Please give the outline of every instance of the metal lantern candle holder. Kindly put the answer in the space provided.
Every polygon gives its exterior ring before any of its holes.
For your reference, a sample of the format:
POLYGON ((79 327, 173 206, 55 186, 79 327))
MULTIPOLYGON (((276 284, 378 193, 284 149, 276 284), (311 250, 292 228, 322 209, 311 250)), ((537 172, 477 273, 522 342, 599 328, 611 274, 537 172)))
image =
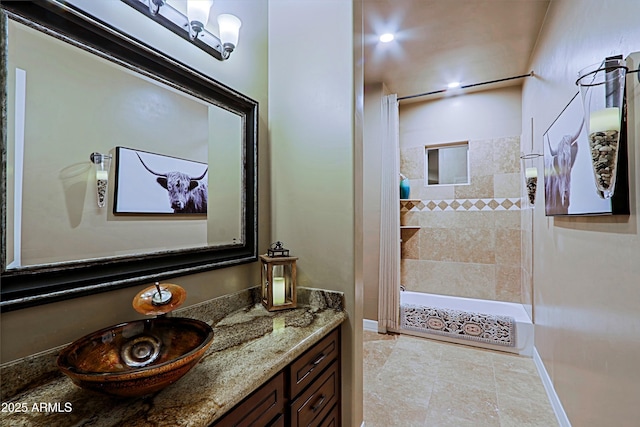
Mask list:
POLYGON ((261 280, 262 302, 265 307, 268 311, 276 311, 286 309, 295 308, 297 303, 296 290, 296 265, 297 257, 290 256, 289 250, 284 248, 281 241, 271 245, 266 255, 260 255, 261 265, 261 280))

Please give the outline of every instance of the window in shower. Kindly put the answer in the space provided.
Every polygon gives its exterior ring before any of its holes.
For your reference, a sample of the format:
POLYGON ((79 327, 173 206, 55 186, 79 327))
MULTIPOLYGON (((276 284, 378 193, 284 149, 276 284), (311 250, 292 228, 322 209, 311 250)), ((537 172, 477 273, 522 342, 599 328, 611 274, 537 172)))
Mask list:
POLYGON ((442 185, 469 184, 469 176, 468 141, 425 147, 425 186, 442 185))

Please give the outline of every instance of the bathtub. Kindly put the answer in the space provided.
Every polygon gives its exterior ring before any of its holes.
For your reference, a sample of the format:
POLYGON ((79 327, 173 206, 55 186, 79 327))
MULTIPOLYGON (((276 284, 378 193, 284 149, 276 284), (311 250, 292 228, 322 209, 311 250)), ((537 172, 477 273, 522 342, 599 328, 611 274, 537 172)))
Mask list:
POLYGON ((510 347, 482 342, 409 330, 400 328, 400 332, 405 334, 441 340, 455 343, 520 354, 529 357, 533 357, 534 335, 533 324, 522 304, 506 302, 474 299, 405 291, 401 291, 400 296, 400 305, 407 304, 420 306, 463 311, 474 313, 509 316, 515 318, 515 346, 510 347))

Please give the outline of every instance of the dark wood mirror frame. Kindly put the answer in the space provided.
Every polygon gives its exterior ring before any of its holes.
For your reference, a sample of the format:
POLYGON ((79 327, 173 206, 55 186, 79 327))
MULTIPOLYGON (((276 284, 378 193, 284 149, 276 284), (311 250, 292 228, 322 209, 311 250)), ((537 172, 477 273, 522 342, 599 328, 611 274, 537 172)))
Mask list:
POLYGON ((0 15, 0 29, 4 43, 0 52, 1 112, 2 168, 0 175, 0 218, 3 226, 0 258, 2 265, 0 296, 0 310, 4 312, 184 275, 256 261, 257 257, 257 161, 258 103, 236 91, 138 41, 134 40, 105 23, 87 15, 74 7, 46 2, 2 1, 0 15), (20 268, 16 270, 6 269, 6 252, 7 178, 6 174, 7 150, 7 36, 8 18, 67 40, 77 46, 151 76, 156 76, 182 90, 208 100, 217 106, 237 114, 242 118, 244 191, 242 218, 245 239, 241 244, 170 251, 145 253, 129 256, 68 263, 61 266, 41 266, 20 268))

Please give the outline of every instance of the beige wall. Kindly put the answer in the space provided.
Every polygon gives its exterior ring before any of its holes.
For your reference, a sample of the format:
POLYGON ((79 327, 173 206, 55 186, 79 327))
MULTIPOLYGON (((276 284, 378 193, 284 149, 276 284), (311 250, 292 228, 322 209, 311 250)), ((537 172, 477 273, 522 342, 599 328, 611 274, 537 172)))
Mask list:
POLYGON ((356 207, 356 160, 361 149, 355 142, 354 91, 354 17, 357 13, 351 1, 335 0, 272 0, 269 4, 269 90, 271 182, 273 208, 271 221, 273 238, 282 241, 298 258, 298 280, 300 285, 344 291, 349 320, 342 327, 343 423, 347 426, 359 426, 362 421, 362 305, 360 286, 355 282, 362 274, 354 268, 362 263, 358 261, 355 218, 362 209, 356 207))
POLYGON ((353 321, 348 326, 351 330, 352 341, 349 361, 351 374, 350 384, 345 389, 350 394, 347 404, 343 404, 343 410, 350 413, 348 417, 343 416, 344 426, 360 427, 364 422, 363 381, 363 361, 364 357, 363 346, 364 269, 367 264, 365 256, 364 224, 367 217, 365 206, 364 151, 364 56, 363 4, 362 0, 353 0, 352 25, 353 49, 352 59, 353 69, 353 92, 352 96, 353 104, 352 129, 353 141, 352 149, 353 157, 353 190, 354 214, 353 218, 354 236, 354 277, 353 290, 347 285, 346 294, 353 294, 349 297, 353 305, 352 311, 353 321))
MULTIPOLYGON (((266 148, 268 144, 267 123, 268 119, 267 98, 268 89, 267 58, 267 2, 260 0, 247 0, 242 2, 218 1, 213 11, 226 10, 241 17, 243 26, 238 47, 229 61, 219 62, 125 4, 119 1, 99 2, 88 0, 74 1, 102 20, 109 22, 210 76, 258 101, 260 105, 259 126, 259 197, 259 251, 265 252, 271 239, 270 232, 269 165, 266 148)), ((72 341, 88 333, 109 325, 138 318, 138 314, 131 308, 131 300, 144 285, 1 314, 0 320, 1 346, 0 361, 5 362, 72 341)), ((192 304, 259 284, 259 266, 255 263, 245 265, 171 279, 187 289, 187 304, 192 304)))
MULTIPOLYGON (((533 214, 533 235, 535 344, 571 423, 576 426, 637 426, 640 389, 640 370, 637 365, 640 352, 640 236, 638 169, 640 154, 637 145, 640 135, 640 122, 637 103, 639 98, 638 89, 629 109, 636 118, 629 128, 629 159, 631 216, 569 218, 545 217, 540 188, 536 208, 533 214)), ((635 0, 558 0, 552 2, 532 59, 531 67, 539 77, 527 80, 523 89, 522 134, 530 136, 533 117, 533 144, 536 151, 542 152, 543 133, 576 92, 575 82, 578 70, 611 54, 627 54, 640 50, 640 3, 635 0), (616 25, 598 25, 604 22, 616 25)), ((530 141, 523 137, 523 145, 529 147, 530 141)))
POLYGON ((423 145, 459 141, 478 140, 521 135, 521 89, 519 85, 510 87, 442 98, 434 101, 418 102, 400 102, 400 148, 418 147, 423 145))
MULTIPOLYGON (((21 259, 21 266, 202 246, 207 244, 207 220, 202 216, 188 220, 154 216, 114 216, 112 212, 115 182, 115 146, 122 146, 206 163, 208 148, 207 105, 149 79, 26 26, 9 21, 9 83, 14 81, 16 67, 26 71, 26 109, 24 155, 26 172, 23 177, 21 259), (88 157, 93 151, 113 154, 107 207, 97 208, 95 173, 88 157), (64 99, 64 111, 60 107, 60 99, 64 99), (54 251, 51 242, 57 242, 54 251)), ((153 194, 170 211, 167 191, 155 182, 155 177, 149 174, 147 193, 153 194)), ((14 116, 10 113, 8 141, 13 141, 14 116)), ((8 167, 8 187, 13 188, 13 167, 8 167)), ((8 144, 8 161, 12 164, 14 144, 8 144)), ((9 106, 13 101, 13 85, 9 84, 9 106)), ((12 227, 12 208, 8 208, 8 226, 12 227)), ((212 194, 225 192, 215 186, 210 188, 212 194)), ((237 220, 230 224, 238 236, 237 220)), ((205 167, 197 166, 193 173, 201 173, 205 167)), ((240 218, 240 211, 235 208, 236 217, 240 218)), ((14 246, 10 240, 7 245, 11 250, 14 246)), ((236 153, 237 165, 242 157, 236 153)), ((227 164, 233 158, 227 155, 227 164)))

